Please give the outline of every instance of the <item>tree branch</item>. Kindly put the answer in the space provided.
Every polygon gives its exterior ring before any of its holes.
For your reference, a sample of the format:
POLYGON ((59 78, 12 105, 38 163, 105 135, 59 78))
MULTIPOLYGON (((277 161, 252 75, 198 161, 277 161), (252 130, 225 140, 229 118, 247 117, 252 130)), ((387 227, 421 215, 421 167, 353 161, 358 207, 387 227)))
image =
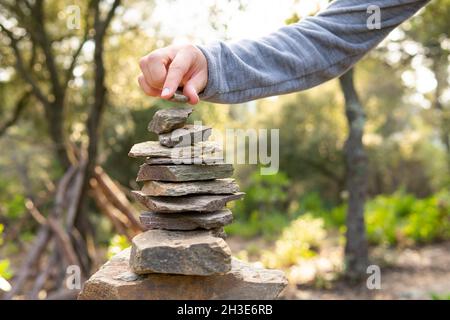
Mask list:
POLYGON ((8 128, 15 124, 19 118, 27 104, 29 99, 30 93, 29 91, 26 91, 22 96, 17 102, 12 115, 11 118, 1 125, 0 126, 0 136, 1 136, 6 132, 8 128))
POLYGON ((49 106, 50 102, 45 96, 29 72, 27 72, 22 55, 18 47, 18 42, 11 31, 4 27, 4 25, 0 23, 0 29, 4 32, 11 42, 11 46, 15 55, 16 61, 16 67, 19 72, 26 82, 31 86, 33 94, 35 95, 37 99, 41 101, 45 106, 49 106))

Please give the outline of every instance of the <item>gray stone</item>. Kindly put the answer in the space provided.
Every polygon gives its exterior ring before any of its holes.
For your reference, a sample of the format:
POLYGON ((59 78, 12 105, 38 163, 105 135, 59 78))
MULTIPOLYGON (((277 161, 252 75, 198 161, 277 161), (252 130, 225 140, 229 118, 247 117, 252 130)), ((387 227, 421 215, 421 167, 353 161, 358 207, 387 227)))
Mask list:
POLYGON ((189 98, 182 94, 178 93, 174 93, 174 95, 169 100, 174 102, 181 103, 187 103, 189 100, 189 98))
POLYGON ((156 230, 146 231, 136 236, 132 240, 132 246, 130 258, 130 266, 133 272, 138 274, 157 273, 173 274, 194 275, 199 275, 203 276, 227 273, 231 268, 231 253, 230 249, 224 240, 216 236, 213 232, 204 230, 186 231, 178 231, 156 230))
POLYGON ((243 192, 227 195, 192 195, 177 197, 161 197, 145 196, 139 191, 131 191, 136 200, 144 206, 150 211, 155 212, 168 213, 191 212, 189 211, 200 212, 210 212, 220 210, 224 208, 228 202, 242 198, 244 194, 243 192))
POLYGON ((233 166, 230 164, 197 165, 152 165, 144 164, 140 166, 136 181, 146 181, 150 180, 174 182, 196 181, 205 180, 218 179, 230 177, 233 173, 233 166))
POLYGON ((157 134, 166 133, 178 128, 183 127, 185 124, 189 115, 192 113, 193 109, 190 107, 179 107, 175 108, 162 109, 156 112, 148 126, 148 130, 157 134))
POLYGON ((226 179, 221 179, 201 181, 182 182, 184 183, 176 182, 146 181, 145 181, 141 190, 142 194, 150 196, 179 196, 193 194, 231 194, 239 192, 239 187, 234 179, 228 178, 226 179))
POLYGON ((133 157, 169 158, 176 159, 186 159, 208 157, 215 153, 221 153, 222 149, 220 145, 216 142, 210 141, 199 142, 193 146, 170 148, 163 146, 157 141, 147 141, 141 143, 135 144, 131 149, 128 154, 128 156, 133 157))
POLYGON ((198 125, 185 125, 184 127, 180 128, 168 133, 160 134, 159 139, 160 144, 167 147, 178 147, 194 145, 196 143, 208 140, 212 132, 212 128, 210 127, 198 125))
POLYGON ((202 229, 212 229, 222 227, 229 224, 233 221, 233 216, 231 211, 227 209, 221 210, 209 213, 198 213, 194 212, 190 213, 167 213, 143 212, 140 216, 140 222, 146 230, 153 229, 178 230, 193 230, 201 228, 202 229))
POLYGON ((231 271, 223 275, 203 276, 192 276, 159 274, 137 275, 131 278, 129 266, 130 250, 129 248, 121 252, 100 268, 84 285, 83 289, 78 298, 82 300, 167 300, 171 299, 186 300, 210 300, 214 299, 221 300, 239 299, 258 300, 275 300, 288 283, 282 271, 270 270, 257 267, 233 258, 231 264, 231 271))
POLYGON ((195 164, 221 164, 225 163, 223 157, 218 155, 209 155, 205 155, 200 157, 192 158, 170 158, 158 157, 156 158, 148 157, 145 162, 150 165, 173 164, 190 164, 188 165, 195 164))

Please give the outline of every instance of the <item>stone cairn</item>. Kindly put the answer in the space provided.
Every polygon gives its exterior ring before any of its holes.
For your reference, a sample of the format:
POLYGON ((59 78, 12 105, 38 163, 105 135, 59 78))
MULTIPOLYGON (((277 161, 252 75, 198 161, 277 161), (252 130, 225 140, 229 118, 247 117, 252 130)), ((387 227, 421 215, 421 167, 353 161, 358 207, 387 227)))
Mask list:
POLYGON ((85 283, 78 299, 275 299, 288 283, 281 271, 258 268, 232 257, 230 249, 226 242, 223 227, 233 221, 232 212, 225 207, 227 202, 242 198, 243 194, 234 180, 230 178, 233 172, 233 166, 224 162, 223 153, 218 145, 208 140, 211 133, 211 127, 185 124, 193 109, 189 107, 176 107, 157 111, 148 126, 148 130, 159 135, 159 141, 150 141, 137 144, 132 147, 129 156, 142 158, 146 161, 140 168, 136 181, 144 183, 141 191, 133 191, 134 198, 148 210, 141 213, 140 220, 146 231, 133 238, 131 247, 121 252, 109 261, 85 283))

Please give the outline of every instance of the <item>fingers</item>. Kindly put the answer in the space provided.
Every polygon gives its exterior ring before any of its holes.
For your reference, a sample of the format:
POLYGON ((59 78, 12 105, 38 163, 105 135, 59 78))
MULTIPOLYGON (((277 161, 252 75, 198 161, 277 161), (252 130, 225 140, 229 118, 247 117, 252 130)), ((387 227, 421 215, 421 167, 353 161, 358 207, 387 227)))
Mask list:
POLYGON ((202 91, 206 86, 208 77, 207 63, 206 58, 200 50, 195 45, 185 45, 181 46, 171 46, 157 50, 146 56, 141 59, 139 64, 142 72, 138 79, 139 85, 146 94, 152 96, 159 96, 164 99, 170 99, 179 87, 183 87, 183 92, 189 99, 189 104, 195 104, 199 102, 199 98, 198 93, 202 91))
POLYGON ((162 90, 150 87, 145 79, 144 75, 140 75, 138 78, 138 81, 139 85, 141 88, 147 95, 155 97, 160 96, 162 90))
POLYGON ((162 92, 160 97, 167 99, 171 98, 175 92, 182 82, 183 79, 188 72, 193 62, 194 57, 193 57, 192 53, 186 50, 180 50, 170 64, 164 84, 162 92))
POLYGON ((144 57, 140 59, 139 65, 145 79, 145 80, 150 87, 155 88, 162 89, 165 80, 167 75, 167 66, 170 62, 170 58, 168 50, 163 49, 159 49, 144 57))
POLYGON ((189 103, 192 104, 196 104, 199 102, 199 98, 198 93, 204 89, 205 85, 205 75, 202 72, 195 74, 184 86, 183 90, 183 94, 189 98, 189 103))

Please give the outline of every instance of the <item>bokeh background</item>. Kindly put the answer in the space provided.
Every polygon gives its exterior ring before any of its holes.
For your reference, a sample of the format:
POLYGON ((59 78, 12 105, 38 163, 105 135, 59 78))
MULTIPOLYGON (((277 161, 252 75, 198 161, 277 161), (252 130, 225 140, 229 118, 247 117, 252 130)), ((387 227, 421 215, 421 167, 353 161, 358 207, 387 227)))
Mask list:
MULTIPOLYGON (((235 222, 226 228, 232 250, 239 258, 267 267, 284 269, 291 283, 281 298, 370 299, 450 299, 450 92, 450 0, 434 0, 414 17, 392 32, 388 38, 344 76, 307 91, 235 105, 222 105, 200 102, 192 117, 218 129, 233 128, 280 128, 280 170, 276 175, 262 176, 257 165, 237 165, 235 176, 246 195, 245 199, 230 206, 235 215, 235 222), (366 268, 370 263, 381 267, 381 290, 368 290, 366 268), (356 120, 349 116, 351 102, 356 102, 356 120)), ((156 138, 145 129, 155 111, 171 104, 144 95, 137 86, 138 59, 153 50, 175 42, 207 43, 211 41, 260 37, 326 7, 328 1, 300 0, 271 1, 267 0, 180 0, 128 1, 0 0, 0 297, 6 299, 74 299, 78 291, 66 288, 67 266, 79 264, 84 281, 112 255, 129 245, 129 239, 141 229, 135 221, 140 209, 131 199, 129 191, 139 187, 134 180, 140 162, 127 157, 128 150, 135 143, 156 138)))

